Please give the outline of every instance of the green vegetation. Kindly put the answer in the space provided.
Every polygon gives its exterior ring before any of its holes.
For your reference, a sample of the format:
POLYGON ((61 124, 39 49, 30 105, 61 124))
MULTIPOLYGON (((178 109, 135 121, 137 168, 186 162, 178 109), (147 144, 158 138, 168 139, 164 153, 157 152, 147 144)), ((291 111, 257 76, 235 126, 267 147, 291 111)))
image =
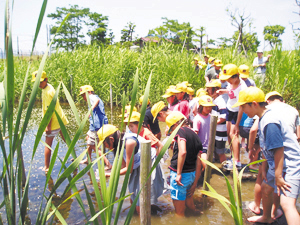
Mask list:
MULTIPOLYGON (((106 48, 100 48, 96 46, 92 46, 77 49, 71 52, 64 52, 52 54, 45 64, 45 70, 49 78, 50 83, 57 87, 60 81, 62 80, 70 92, 72 97, 75 101, 79 100, 77 95, 80 86, 87 84, 91 84, 104 102, 109 104, 109 84, 112 83, 113 95, 113 102, 119 104, 121 100, 124 91, 128 102, 131 100, 130 94, 135 72, 138 67, 139 71, 139 82, 138 95, 141 96, 146 85, 148 75, 152 72, 152 77, 150 99, 153 103, 162 100, 161 96, 169 85, 187 80, 192 84, 194 89, 204 87, 204 71, 200 71, 199 74, 195 73, 194 68, 191 63, 195 54, 189 53, 184 49, 181 53, 181 48, 170 43, 163 43, 159 46, 147 46, 139 52, 132 51, 128 49, 115 46, 110 46, 106 48)), ((292 105, 300 108, 300 99, 298 94, 300 90, 300 60, 299 58, 300 50, 286 51, 276 48, 266 54, 272 54, 270 61, 267 65, 267 77, 266 82, 263 88, 265 92, 276 90, 282 92, 285 79, 288 79, 283 95, 286 101, 292 105)), ((252 63, 257 53, 249 53, 247 58, 241 55, 234 55, 232 49, 217 49, 215 50, 209 50, 207 53, 222 60, 223 64, 232 63, 237 65, 246 64, 251 68, 250 73, 250 79, 253 73, 252 63)), ((17 58, 15 60, 15 71, 16 75, 15 84, 15 88, 16 98, 19 98, 22 88, 24 78, 26 74, 28 61, 17 58)), ((31 63, 30 73, 38 69, 39 61, 35 60, 31 63)), ((29 98, 31 84, 28 80, 26 98, 29 98)), ((0 75, 4 70, 4 62, 0 62, 0 75)), ((60 96, 60 100, 66 101, 65 96, 60 96)))

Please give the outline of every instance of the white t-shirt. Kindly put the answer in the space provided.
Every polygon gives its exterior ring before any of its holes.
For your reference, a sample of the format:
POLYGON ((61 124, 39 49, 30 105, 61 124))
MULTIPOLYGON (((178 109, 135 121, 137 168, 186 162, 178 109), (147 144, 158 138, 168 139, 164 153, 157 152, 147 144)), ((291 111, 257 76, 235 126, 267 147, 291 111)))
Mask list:
MULTIPOLYGON (((259 65, 267 62, 268 61, 268 57, 263 57, 259 59, 260 58, 256 57, 253 62, 253 66, 255 65, 259 65)), ((266 71, 266 67, 264 66, 259 66, 255 68, 254 71, 258 74, 264 74, 266 71)))
POLYGON ((233 112, 238 112, 239 108, 239 107, 232 108, 232 107, 238 100, 239 92, 244 89, 248 87, 247 86, 244 81, 240 79, 240 83, 238 87, 236 89, 232 89, 232 86, 229 82, 227 88, 229 92, 228 95, 229 97, 227 102, 227 106, 228 110, 232 111, 233 112))

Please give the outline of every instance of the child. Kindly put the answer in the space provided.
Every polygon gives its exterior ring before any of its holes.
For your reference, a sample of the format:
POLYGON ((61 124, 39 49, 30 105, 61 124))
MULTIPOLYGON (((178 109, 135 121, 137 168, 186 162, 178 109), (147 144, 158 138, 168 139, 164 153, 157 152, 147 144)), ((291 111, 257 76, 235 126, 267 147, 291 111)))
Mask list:
POLYGON ((221 87, 221 83, 220 81, 216 79, 212 79, 210 83, 206 83, 206 87, 209 95, 213 98, 213 102, 216 106, 215 105, 212 109, 212 115, 214 115, 218 116, 216 131, 215 144, 215 154, 221 163, 226 160, 225 149, 225 145, 227 140, 228 140, 227 136, 226 121, 226 104, 223 98, 216 93, 221 87))
MULTIPOLYGON (((39 86, 42 90, 42 115, 44 116, 55 94, 55 90, 52 85, 48 83, 48 79, 45 71, 42 71, 42 73, 39 86)), ((54 137, 59 133, 64 141, 66 141, 65 140, 61 131, 59 123, 55 114, 54 112, 49 123, 46 128, 45 133, 45 141, 51 148, 54 137)), ((42 169, 43 171, 48 172, 51 155, 51 151, 46 145, 44 150, 45 160, 45 165, 42 169)), ((59 100, 57 99, 55 110, 58 114, 62 120, 64 124, 65 125, 69 123, 59 103, 59 100)), ((32 78, 31 82, 35 82, 38 71, 36 71, 32 73, 32 78)))
MULTIPOLYGON (((92 86, 88 85, 85 85, 80 87, 80 94, 85 101, 87 101, 87 98, 86 93, 88 93, 91 107, 92 107, 93 111, 92 110, 93 116, 90 115, 89 120, 90 123, 89 130, 86 137, 88 149, 88 153, 90 160, 91 158, 91 154, 93 149, 96 150, 95 144, 95 140, 96 138, 98 143, 99 141, 97 137, 97 131, 101 128, 103 124, 108 124, 108 120, 105 114, 104 104, 103 103, 101 99, 95 94, 94 95, 94 90, 92 86)), ((106 169, 110 169, 112 167, 106 157, 104 157, 104 161, 106 165, 106 169)), ((88 164, 88 158, 84 159, 86 160, 81 161, 81 163, 86 164, 88 164)))
POLYGON ((185 116, 188 120, 189 116, 189 95, 185 92, 187 92, 187 85, 184 83, 180 83, 176 85, 176 89, 174 91, 175 95, 179 102, 174 109, 174 111, 178 111, 185 115, 185 116))
MULTIPOLYGON (((227 114, 226 119, 227 133, 229 138, 229 143, 231 143, 234 158, 236 161, 236 166, 240 169, 242 165, 240 161, 240 146, 238 137, 239 131, 239 124, 242 117, 242 111, 237 108, 232 107, 237 101, 238 96, 239 92, 247 87, 245 83, 239 78, 238 67, 233 64, 228 64, 223 67, 223 71, 220 74, 220 80, 226 80, 228 83, 227 89, 221 89, 216 92, 219 94, 228 94, 229 98, 227 102, 227 114)), ((233 165, 231 161, 228 161, 225 165, 226 169, 232 169, 233 165)))
POLYGON ((181 113, 177 111, 173 111, 167 116, 166 121, 167 124, 170 128, 170 132, 173 132, 179 124, 183 121, 185 121, 184 125, 179 129, 174 139, 175 142, 173 150, 173 154, 169 168, 170 168, 170 175, 171 197, 173 201, 174 206, 176 215, 183 218, 186 207, 196 212, 195 206, 193 200, 193 196, 196 186, 201 174, 201 163, 199 157, 201 157, 202 145, 200 140, 198 136, 187 126, 187 122, 185 116, 181 113))
MULTIPOLYGON (((210 122, 210 114, 212 110, 212 107, 215 106, 211 97, 207 95, 204 95, 199 98, 199 104, 198 113, 195 117, 193 123, 193 129, 198 135, 201 141, 203 148, 201 156, 201 158, 207 159, 207 152, 209 136, 210 122)), ((205 168, 205 164, 206 163, 202 162, 202 170, 206 169, 205 168)))
MULTIPOLYGON (((262 169, 264 181, 262 185, 262 191, 263 215, 248 218, 249 222, 271 223, 274 221, 272 217, 277 207, 273 207, 273 211, 271 214, 272 208, 272 199, 273 192, 277 193, 280 198, 280 203, 286 217, 288 224, 300 225, 300 217, 296 208, 296 203, 300 190, 300 147, 296 137, 288 125, 284 122, 276 110, 268 110, 266 107, 265 97, 263 92, 261 89, 254 87, 248 87, 248 88, 240 92, 238 102, 233 107, 241 106, 241 109, 250 117, 256 115, 260 118, 259 125, 259 134, 260 144, 263 154, 267 161, 269 167, 266 175, 264 168, 263 171, 262 169)), ((266 162, 263 162, 263 167, 266 168, 266 162)))
MULTIPOLYGON (((121 140, 119 147, 123 146, 122 141, 125 141, 125 147, 123 157, 122 167, 120 171, 120 175, 125 175, 128 169, 131 171, 128 186, 129 192, 132 193, 130 201, 133 202, 137 195, 140 189, 139 181, 140 173, 140 159, 141 145, 140 143, 145 141, 144 138, 134 133, 137 130, 132 129, 131 122, 129 122, 128 127, 131 129, 131 133, 125 133, 124 138, 119 131, 115 126, 107 124, 102 127, 97 133, 101 144, 103 143, 105 148, 113 149, 115 155, 117 151, 121 151, 118 148, 119 140, 121 140), (129 165, 132 154, 134 154, 133 164, 131 168, 129 168, 129 165)), ((152 171, 151 178, 151 204, 155 204, 157 202, 157 198, 163 193, 164 187, 164 181, 160 165, 159 163, 153 172, 152 171)), ((151 154, 152 166, 155 161, 156 157, 156 150, 153 148, 151 148, 151 154)), ((139 213, 140 212, 139 201, 137 201, 136 207, 136 211, 139 213)), ((106 172, 105 175, 110 178, 110 172, 106 172)), ((123 122, 128 122, 128 118, 123 122)))
MULTIPOLYGON (((161 132, 158 121, 156 118, 155 121, 151 112, 150 100, 148 98, 147 103, 147 108, 145 113, 144 122, 143 124, 154 134, 156 138, 160 140, 161 136, 161 132)), ((145 96, 141 96, 139 99, 140 106, 141 105, 142 105, 144 97, 145 96)))
POLYGON ((178 101, 175 95, 174 90, 177 87, 172 85, 166 90, 166 91, 164 95, 162 95, 163 98, 167 98, 166 99, 168 103, 168 106, 169 110, 173 111, 173 110, 178 103, 178 101))
POLYGON ((244 65, 240 65, 238 69, 240 76, 240 78, 244 81, 247 86, 247 87, 252 86, 256 87, 254 86, 256 86, 255 82, 251 79, 249 77, 249 67, 247 65, 243 64, 244 65))

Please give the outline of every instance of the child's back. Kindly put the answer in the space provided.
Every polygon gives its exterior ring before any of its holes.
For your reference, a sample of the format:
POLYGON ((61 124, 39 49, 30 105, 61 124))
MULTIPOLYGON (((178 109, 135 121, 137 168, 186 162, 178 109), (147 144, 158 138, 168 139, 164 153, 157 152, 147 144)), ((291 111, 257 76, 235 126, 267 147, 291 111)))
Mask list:
POLYGON ((90 94, 89 97, 91 105, 93 105, 95 102, 99 100, 99 102, 97 106, 93 109, 93 118, 92 115, 89 119, 90 123, 90 127, 89 130, 94 131, 95 131, 99 130, 102 126, 104 124, 108 124, 108 120, 105 113, 104 103, 102 101, 96 94, 90 94))
POLYGON ((202 114, 199 113, 195 116, 193 124, 193 129, 197 132, 200 139, 202 143, 203 149, 203 150, 207 150, 208 146, 209 135, 210 123, 210 114, 209 114, 206 116, 202 114))

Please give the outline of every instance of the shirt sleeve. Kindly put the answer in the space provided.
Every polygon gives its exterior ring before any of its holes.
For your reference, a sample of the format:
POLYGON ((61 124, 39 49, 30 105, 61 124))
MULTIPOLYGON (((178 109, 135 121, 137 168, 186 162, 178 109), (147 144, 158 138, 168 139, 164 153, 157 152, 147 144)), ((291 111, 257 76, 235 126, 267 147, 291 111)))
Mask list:
POLYGON ((197 132, 199 131, 201 124, 201 123, 198 118, 195 117, 193 121, 193 130, 197 132))
POLYGON ((267 125, 266 125, 264 129, 264 134, 266 150, 272 150, 278 148, 283 147, 283 139, 281 131, 281 128, 279 124, 271 123, 267 125))

